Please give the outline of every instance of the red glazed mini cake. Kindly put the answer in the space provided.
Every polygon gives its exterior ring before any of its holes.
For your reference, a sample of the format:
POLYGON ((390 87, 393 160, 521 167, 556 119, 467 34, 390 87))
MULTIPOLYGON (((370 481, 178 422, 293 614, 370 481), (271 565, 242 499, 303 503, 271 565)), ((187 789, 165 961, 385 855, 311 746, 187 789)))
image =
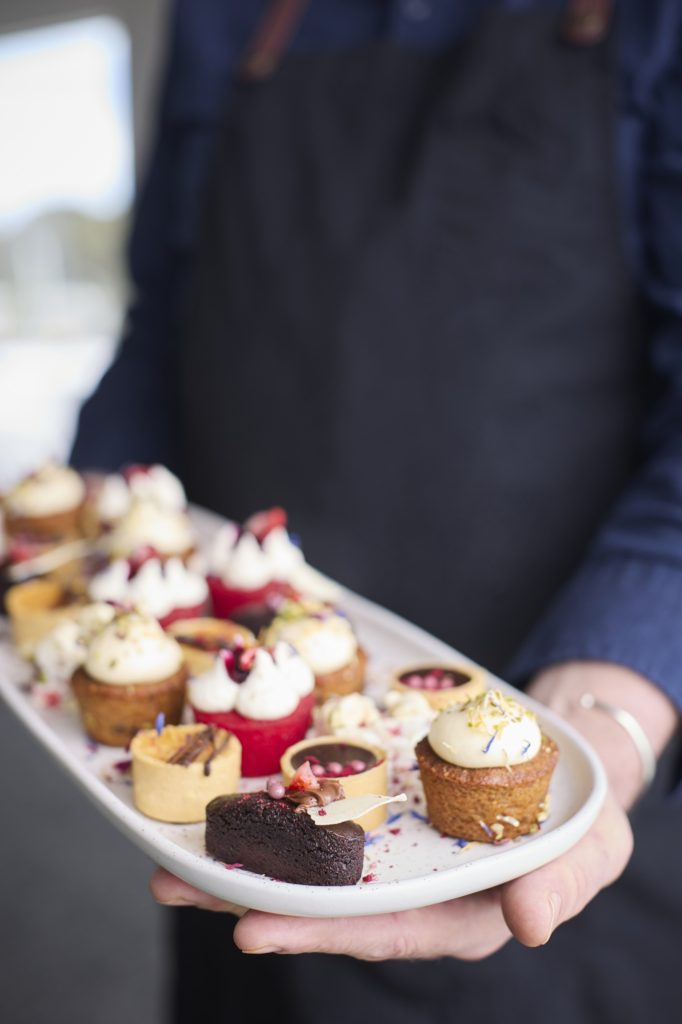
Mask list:
POLYGON ((357 823, 345 820, 332 825, 318 824, 307 812, 306 807, 326 808, 344 797, 343 787, 335 780, 318 781, 303 765, 287 788, 280 782, 269 781, 267 788, 259 792, 217 797, 208 806, 205 839, 207 853, 220 861, 286 882, 307 885, 354 885, 361 879, 363 870, 365 833, 357 823))
POLYGON ((164 628, 179 619, 187 619, 200 616, 206 611, 209 598, 208 587, 204 578, 187 567, 180 558, 172 557, 163 562, 156 558, 149 558, 137 567, 131 566, 128 560, 116 560, 89 581, 88 593, 91 600, 109 602, 124 608, 134 609, 158 619, 164 628))
POLYGON ((422 694, 434 710, 438 711, 455 704, 462 704, 484 692, 486 688, 486 675, 483 670, 464 663, 460 664, 422 664, 401 669, 393 675, 392 688, 399 692, 406 693, 416 691, 422 694))
POLYGON ((152 818, 167 822, 184 823, 205 821, 205 809, 210 800, 222 794, 237 792, 239 787, 241 747, 238 740, 230 733, 212 726, 190 725, 172 725, 138 732, 131 742, 133 799, 138 810, 152 818))
POLYGON ((274 608, 282 597, 295 597, 301 594, 326 598, 337 593, 337 587, 306 564, 301 548, 293 543, 286 528, 287 516, 283 509, 274 508, 267 511, 257 513, 245 522, 241 528, 235 523, 225 524, 218 532, 208 553, 208 579, 214 611, 219 617, 232 618, 239 609, 274 603, 274 608))
POLYGON ((467 840, 498 843, 537 831, 547 814, 548 787, 558 758, 558 748, 552 740, 542 734, 534 714, 496 688, 463 705, 454 705, 441 712, 432 724, 429 734, 419 742, 415 751, 423 785, 430 823, 444 834, 467 840))
POLYGON ((280 640, 287 642, 295 648, 314 673, 317 699, 321 702, 334 695, 344 695, 359 691, 363 688, 367 657, 364 651, 360 646, 349 619, 331 606, 315 601, 286 601, 264 634, 264 642, 272 644, 280 640))
POLYGON ((263 648, 239 649, 222 652, 209 672, 190 681, 189 699, 196 721, 219 726, 233 732, 242 743, 242 774, 246 777, 264 776, 278 771, 280 759, 286 748, 303 738, 310 724, 314 700, 314 678, 309 668, 287 644, 277 644, 272 652, 263 648))
MULTIPOLYGON (((351 743, 334 736, 321 736, 310 739, 305 739, 287 750, 281 760, 281 771, 285 785, 289 784, 302 765, 307 762, 313 775, 320 781, 332 779, 341 783, 346 797, 358 796, 367 794, 384 795, 388 794, 388 772, 386 752, 380 748, 363 742, 351 743)), ((388 812, 387 806, 380 806, 363 815, 356 821, 366 830, 372 830, 380 826, 386 819, 388 812)))
POLYGON ((126 746, 138 730, 151 727, 161 712, 169 724, 178 724, 183 710, 187 672, 180 647, 175 640, 165 633, 156 619, 131 612, 120 614, 93 638, 84 662, 73 674, 71 685, 79 705, 84 728, 92 739, 105 745, 126 746))

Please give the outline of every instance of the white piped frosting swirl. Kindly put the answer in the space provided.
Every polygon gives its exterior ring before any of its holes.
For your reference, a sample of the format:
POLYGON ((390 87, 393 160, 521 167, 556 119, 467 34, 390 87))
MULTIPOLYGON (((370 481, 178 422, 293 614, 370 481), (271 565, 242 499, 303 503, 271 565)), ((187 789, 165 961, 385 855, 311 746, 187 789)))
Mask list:
POLYGON ((178 609, 193 608, 204 603, 208 597, 208 587, 203 577, 187 568, 179 558, 171 557, 164 565, 157 559, 148 559, 133 577, 129 579, 129 566, 126 560, 116 560, 90 581, 89 596, 95 600, 112 602, 133 608, 145 614, 161 618, 178 609))
POLYGON ((182 666, 183 654, 180 645, 163 630, 155 618, 131 612, 118 616, 96 636, 90 645, 84 665, 86 671, 94 680, 115 685, 127 685, 156 682, 174 675, 182 666))
POLYGON ((513 766, 529 761, 539 753, 542 740, 535 714, 498 689, 490 689, 463 705, 456 705, 443 710, 432 723, 428 736, 430 747, 444 760, 461 768, 479 768, 513 766))
POLYGON ((85 662, 89 645, 95 635, 115 617, 115 610, 108 604, 97 603, 84 606, 75 618, 62 620, 40 640, 35 649, 33 658, 41 679, 46 682, 58 684, 66 683, 76 669, 85 662))
POLYGON ((253 663, 244 681, 238 684, 230 677, 221 657, 216 658, 212 667, 209 671, 191 680, 189 686, 189 700, 197 710, 204 712, 228 712, 234 710, 245 717, 257 720, 271 720, 288 716, 296 709, 302 697, 312 692, 314 685, 314 675, 299 656, 287 644, 278 644, 272 653, 264 649, 258 649, 255 653, 253 663))

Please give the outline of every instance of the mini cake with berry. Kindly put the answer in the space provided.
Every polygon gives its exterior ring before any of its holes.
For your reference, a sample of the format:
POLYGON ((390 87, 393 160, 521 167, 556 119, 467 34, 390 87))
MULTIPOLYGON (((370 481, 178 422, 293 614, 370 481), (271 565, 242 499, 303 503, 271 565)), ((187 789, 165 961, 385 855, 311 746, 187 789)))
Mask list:
POLYGON ((297 601, 286 601, 282 606, 264 634, 264 643, 272 644, 280 640, 290 643, 311 668, 315 676, 317 698, 320 702, 333 695, 343 695, 360 691, 363 686, 367 659, 364 651, 360 646, 349 619, 331 606, 312 600, 297 601))
POLYGON ((198 617, 194 618, 174 620, 166 629, 176 639, 182 648, 190 676, 199 676, 209 671, 213 666, 217 655, 222 651, 227 651, 239 647, 243 648, 256 646, 256 637, 245 627, 228 620, 211 617, 198 617))
MULTIPOLYGON (((334 736, 320 736, 313 739, 305 739, 287 750, 281 760, 281 771, 285 784, 289 784, 303 764, 307 762, 313 775, 319 780, 335 780, 341 783, 347 797, 369 794, 387 795, 388 791, 388 773, 386 752, 381 748, 365 743, 348 743, 334 736)), ((388 812, 386 806, 380 806, 363 815, 357 822, 366 830, 372 830, 380 826, 385 820, 388 812)))
POLYGON ((433 709, 438 711, 455 704, 462 704, 484 692, 486 688, 486 674, 482 669, 466 664, 447 664, 420 664, 404 668, 395 673, 392 680, 392 689, 402 693, 417 691, 424 696, 433 709))
POLYGON ((434 721, 427 737, 421 740, 415 751, 423 785, 430 823, 444 834, 467 840, 498 843, 537 831, 547 814, 548 787, 559 756, 558 746, 541 732, 535 714, 498 689, 492 689, 463 705, 454 705, 441 712, 434 721))
POLYGON ((208 568, 208 579, 215 615, 234 619, 237 612, 250 608, 252 613, 260 608, 264 609, 263 622, 271 618, 270 609, 276 609, 282 597, 313 596, 325 600, 337 595, 338 588, 306 563, 302 551, 292 540, 287 530, 287 515, 282 508, 272 508, 249 518, 241 527, 234 523, 227 523, 218 531, 207 554, 208 568))
POLYGON ((189 686, 189 700, 196 722, 215 725, 233 732, 242 744, 242 774, 246 777, 264 776, 278 771, 280 759, 286 749, 303 738, 310 724, 314 701, 314 677, 310 669, 290 646, 281 642, 272 649, 236 647, 232 650, 220 652, 210 671, 191 680, 189 686))
POLYGON ((119 613, 92 641, 83 664, 72 675, 71 686, 78 702, 84 727, 89 736, 98 743, 114 746, 126 746, 138 730, 153 726, 159 713, 163 713, 168 724, 178 724, 182 714, 186 689, 187 671, 179 644, 165 633, 156 619, 133 612, 119 613))
POLYGON ((197 724, 163 726, 160 722, 160 727, 138 732, 131 743, 133 798, 136 807, 144 814, 158 820, 175 823, 190 823, 204 821, 206 804, 217 796, 237 792, 239 787, 241 754, 241 745, 233 734, 211 725, 206 726, 197 724))
POLYGON ((91 600, 109 602, 123 608, 134 609, 158 619, 164 628, 179 619, 189 619, 200 616, 206 611, 209 598, 208 588, 204 577, 188 568, 179 557, 172 557, 163 562, 156 557, 145 559, 140 566, 133 565, 126 559, 115 560, 88 582, 88 593, 91 600))
POLYGON ((72 468, 53 462, 48 462, 22 479, 3 496, 1 501, 4 555, 2 560, 9 565, 20 563, 38 556, 63 543, 77 539, 82 535, 82 516, 86 494, 86 486, 83 477, 72 468))
POLYGON ((84 663, 88 649, 97 634, 112 621, 116 614, 112 605, 96 603, 80 606, 74 617, 61 620, 38 642, 32 654, 32 659, 37 675, 37 683, 32 692, 33 696, 40 698, 49 694, 51 706, 60 702, 68 694, 68 686, 74 671, 84 663))
POLYGON ((207 853, 216 859, 281 881, 305 885, 354 885, 361 879, 363 870, 365 833, 359 825, 348 820, 332 825, 321 824, 325 818, 312 819, 307 808, 325 809, 345 796, 338 780, 317 780, 306 764, 302 766, 286 788, 281 782, 271 781, 266 789, 253 793, 217 797, 207 806, 205 842, 207 853))

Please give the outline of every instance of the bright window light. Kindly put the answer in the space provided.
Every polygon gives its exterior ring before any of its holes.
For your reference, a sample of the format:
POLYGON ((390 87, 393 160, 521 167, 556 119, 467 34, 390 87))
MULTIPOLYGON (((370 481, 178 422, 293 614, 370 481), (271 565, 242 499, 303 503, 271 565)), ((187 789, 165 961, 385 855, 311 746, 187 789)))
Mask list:
POLYGON ((46 210, 73 208, 96 218, 110 218, 121 214, 129 207, 133 186, 133 157, 131 135, 130 66, 129 40, 123 27, 112 18, 96 17, 0 36, 0 137, 3 141, 0 165, 0 234, 17 229, 46 210))

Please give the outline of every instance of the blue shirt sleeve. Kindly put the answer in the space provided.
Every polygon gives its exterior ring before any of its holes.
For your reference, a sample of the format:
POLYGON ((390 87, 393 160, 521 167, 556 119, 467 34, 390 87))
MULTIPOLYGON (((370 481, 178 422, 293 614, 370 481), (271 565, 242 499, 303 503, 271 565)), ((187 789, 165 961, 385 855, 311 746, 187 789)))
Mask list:
POLYGON ((575 659, 607 660, 632 668, 659 686, 682 711, 682 34, 678 20, 675 51, 672 59, 649 89, 646 123, 641 132, 643 150, 638 189, 642 285, 650 310, 649 364, 654 389, 642 439, 642 459, 639 471, 594 539, 580 567, 556 598, 511 665, 506 676, 520 683, 545 666, 575 659))

